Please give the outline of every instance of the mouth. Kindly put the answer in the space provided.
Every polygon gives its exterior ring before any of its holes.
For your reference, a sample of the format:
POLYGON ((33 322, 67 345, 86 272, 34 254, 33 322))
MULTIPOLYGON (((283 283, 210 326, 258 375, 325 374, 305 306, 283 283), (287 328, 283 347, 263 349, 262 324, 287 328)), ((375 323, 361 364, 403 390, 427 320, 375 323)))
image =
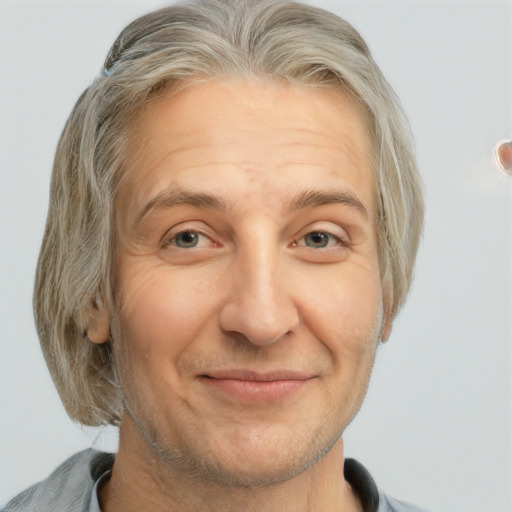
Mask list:
POLYGON ((271 402, 289 397, 308 385, 317 377, 309 373, 285 370, 280 370, 269 372, 257 372, 240 369, 241 370, 213 371, 198 376, 200 382, 214 391, 242 401, 255 402, 271 402))

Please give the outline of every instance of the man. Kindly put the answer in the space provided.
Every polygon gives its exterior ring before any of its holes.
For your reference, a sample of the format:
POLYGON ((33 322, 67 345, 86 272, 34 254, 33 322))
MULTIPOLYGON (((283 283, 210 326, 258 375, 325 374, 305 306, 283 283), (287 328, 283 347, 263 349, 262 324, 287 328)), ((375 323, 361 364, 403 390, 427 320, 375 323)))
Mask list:
POLYGON ((113 424, 121 427, 117 456, 88 450, 69 459, 47 479, 14 499, 5 510, 128 511, 418 511, 381 493, 362 465, 344 457, 343 432, 359 410, 366 391, 379 341, 386 341, 410 285, 423 216, 420 186, 406 120, 361 37, 349 24, 329 13, 292 2, 273 0, 206 0, 180 3, 136 20, 119 35, 108 56, 102 73, 80 97, 66 125, 56 153, 47 226, 36 277, 35 302, 37 327, 48 366, 70 418, 87 425, 113 424))

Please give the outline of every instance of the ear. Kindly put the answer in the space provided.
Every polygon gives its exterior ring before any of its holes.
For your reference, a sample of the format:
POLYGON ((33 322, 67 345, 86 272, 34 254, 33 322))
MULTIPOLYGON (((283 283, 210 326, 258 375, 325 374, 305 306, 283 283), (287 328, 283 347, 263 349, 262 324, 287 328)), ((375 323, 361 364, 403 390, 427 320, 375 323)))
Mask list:
POLYGON ((89 321, 86 332, 87 332, 87 338, 94 343, 101 344, 107 342, 110 336, 110 315, 108 309, 100 299, 96 299, 91 307, 89 315, 89 321))
POLYGON ((383 343, 387 342, 390 336, 392 330, 393 324, 393 320, 389 317, 385 319, 381 330, 380 341, 383 343))

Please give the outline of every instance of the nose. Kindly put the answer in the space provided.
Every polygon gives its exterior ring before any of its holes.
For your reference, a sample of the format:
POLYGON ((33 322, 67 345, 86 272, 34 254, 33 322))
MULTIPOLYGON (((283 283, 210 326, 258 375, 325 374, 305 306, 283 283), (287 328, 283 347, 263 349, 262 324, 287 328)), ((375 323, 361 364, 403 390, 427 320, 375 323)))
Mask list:
POLYGON ((228 297, 220 313, 220 322, 222 330, 226 332, 240 334, 254 345, 261 346, 271 345, 295 330, 299 323, 299 314, 291 293, 292 285, 287 279, 289 273, 285 271, 283 262, 278 250, 270 245, 270 247, 259 246, 257 250, 241 251, 230 268, 228 292, 228 297))

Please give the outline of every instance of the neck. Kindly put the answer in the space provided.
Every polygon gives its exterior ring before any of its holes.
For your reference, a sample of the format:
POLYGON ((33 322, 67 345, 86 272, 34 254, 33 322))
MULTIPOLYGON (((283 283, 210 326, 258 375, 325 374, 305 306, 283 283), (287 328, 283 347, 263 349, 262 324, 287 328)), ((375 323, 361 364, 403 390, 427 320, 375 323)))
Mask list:
POLYGON ((268 512, 278 510, 282 512, 308 512, 320 510, 324 512, 359 512, 361 508, 357 498, 343 475, 343 441, 341 437, 326 455, 314 465, 297 475, 284 481, 256 487, 223 485, 185 472, 164 460, 144 441, 143 445, 131 443, 133 424, 128 426, 123 422, 118 452, 110 480, 104 484, 99 493, 102 512, 128 512, 144 510, 158 510, 188 512, 211 512, 221 510, 228 512, 268 512))

